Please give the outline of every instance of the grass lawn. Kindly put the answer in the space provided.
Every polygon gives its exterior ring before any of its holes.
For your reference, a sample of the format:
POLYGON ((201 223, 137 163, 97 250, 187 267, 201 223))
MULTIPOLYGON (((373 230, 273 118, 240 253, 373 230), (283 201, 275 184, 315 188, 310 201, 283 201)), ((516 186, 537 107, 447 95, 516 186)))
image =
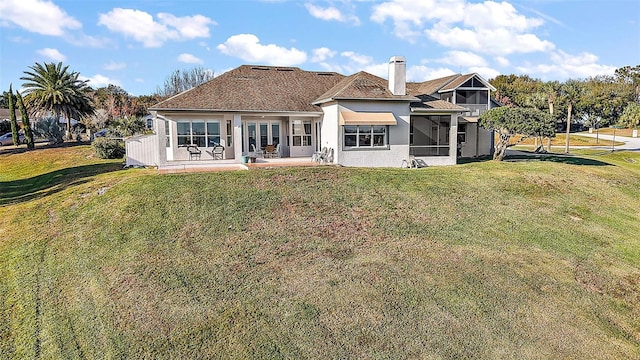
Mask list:
MULTIPOLYGON (((599 139, 593 138, 586 136, 582 136, 578 134, 570 134, 570 147, 579 146, 612 146, 613 141, 609 140, 599 139)), ((562 134, 558 133, 552 140, 552 146, 565 146, 566 140, 566 134, 562 134)), ((535 142, 535 138, 528 138, 518 144, 518 146, 534 146, 535 142)), ((624 142, 616 141, 615 146, 624 145, 624 142)), ((543 141, 545 146, 548 144, 546 139, 543 141)))
POLYGON ((162 175, 153 170, 119 170, 120 162, 95 160, 85 146, 0 155, 0 358, 396 358, 640 359, 640 153, 586 154, 581 157, 541 156, 532 161, 478 162, 455 166, 418 169, 360 169, 333 167, 259 169, 249 171, 162 175))
MULTIPOLYGON (((623 129, 615 129, 615 135, 618 136, 632 137, 632 133, 633 129, 631 128, 627 128, 623 129)), ((614 129, 612 128, 601 128, 599 129, 598 130, 599 134, 613 135, 614 133, 614 129)), ((596 132, 594 129, 593 133, 595 134, 596 132)))

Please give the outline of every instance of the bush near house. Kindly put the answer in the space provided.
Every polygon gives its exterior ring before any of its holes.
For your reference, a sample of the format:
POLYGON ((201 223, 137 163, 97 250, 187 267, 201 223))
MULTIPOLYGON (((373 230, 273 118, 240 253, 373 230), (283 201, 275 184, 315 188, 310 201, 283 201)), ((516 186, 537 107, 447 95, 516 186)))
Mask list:
POLYGON ((125 151, 124 146, 122 140, 105 138, 100 137, 95 139, 92 144, 95 156, 101 159, 117 159, 121 158, 125 155, 125 151))

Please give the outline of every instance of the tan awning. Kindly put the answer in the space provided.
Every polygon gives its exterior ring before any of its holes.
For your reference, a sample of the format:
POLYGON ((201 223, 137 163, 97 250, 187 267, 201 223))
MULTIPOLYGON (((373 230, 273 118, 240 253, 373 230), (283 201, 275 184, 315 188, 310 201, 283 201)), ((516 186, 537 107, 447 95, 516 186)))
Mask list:
POLYGON ((341 111, 339 118, 340 125, 396 125, 397 123, 395 116, 391 113, 377 113, 361 112, 341 111))
POLYGON ((477 123, 479 118, 480 117, 464 116, 463 119, 470 123, 477 123))

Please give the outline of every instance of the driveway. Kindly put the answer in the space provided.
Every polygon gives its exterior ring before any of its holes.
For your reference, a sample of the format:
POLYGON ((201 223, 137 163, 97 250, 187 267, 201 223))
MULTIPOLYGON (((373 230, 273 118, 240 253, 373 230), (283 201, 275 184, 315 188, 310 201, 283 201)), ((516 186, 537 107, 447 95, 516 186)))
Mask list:
MULTIPOLYGON (((624 145, 615 146, 615 150, 640 151, 640 138, 636 138, 620 136, 615 135, 615 142, 624 142, 624 145)), ((576 135, 595 138, 597 137, 601 139, 608 140, 614 140, 614 135, 608 135, 583 132, 576 135)), ((596 146, 596 148, 606 148, 610 149, 613 147, 596 146)))

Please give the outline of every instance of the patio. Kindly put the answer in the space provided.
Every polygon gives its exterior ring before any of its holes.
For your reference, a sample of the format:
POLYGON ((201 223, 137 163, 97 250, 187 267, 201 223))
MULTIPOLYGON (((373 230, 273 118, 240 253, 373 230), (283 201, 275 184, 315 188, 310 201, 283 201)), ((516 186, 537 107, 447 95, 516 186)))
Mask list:
POLYGON ((214 171, 248 170, 254 168, 267 168, 276 167, 299 166, 318 166, 323 164, 313 161, 311 157, 299 157, 297 158, 256 158, 256 163, 237 163, 234 159, 218 160, 194 160, 170 161, 166 164, 158 167, 158 171, 163 174, 174 173, 209 172, 214 171))

